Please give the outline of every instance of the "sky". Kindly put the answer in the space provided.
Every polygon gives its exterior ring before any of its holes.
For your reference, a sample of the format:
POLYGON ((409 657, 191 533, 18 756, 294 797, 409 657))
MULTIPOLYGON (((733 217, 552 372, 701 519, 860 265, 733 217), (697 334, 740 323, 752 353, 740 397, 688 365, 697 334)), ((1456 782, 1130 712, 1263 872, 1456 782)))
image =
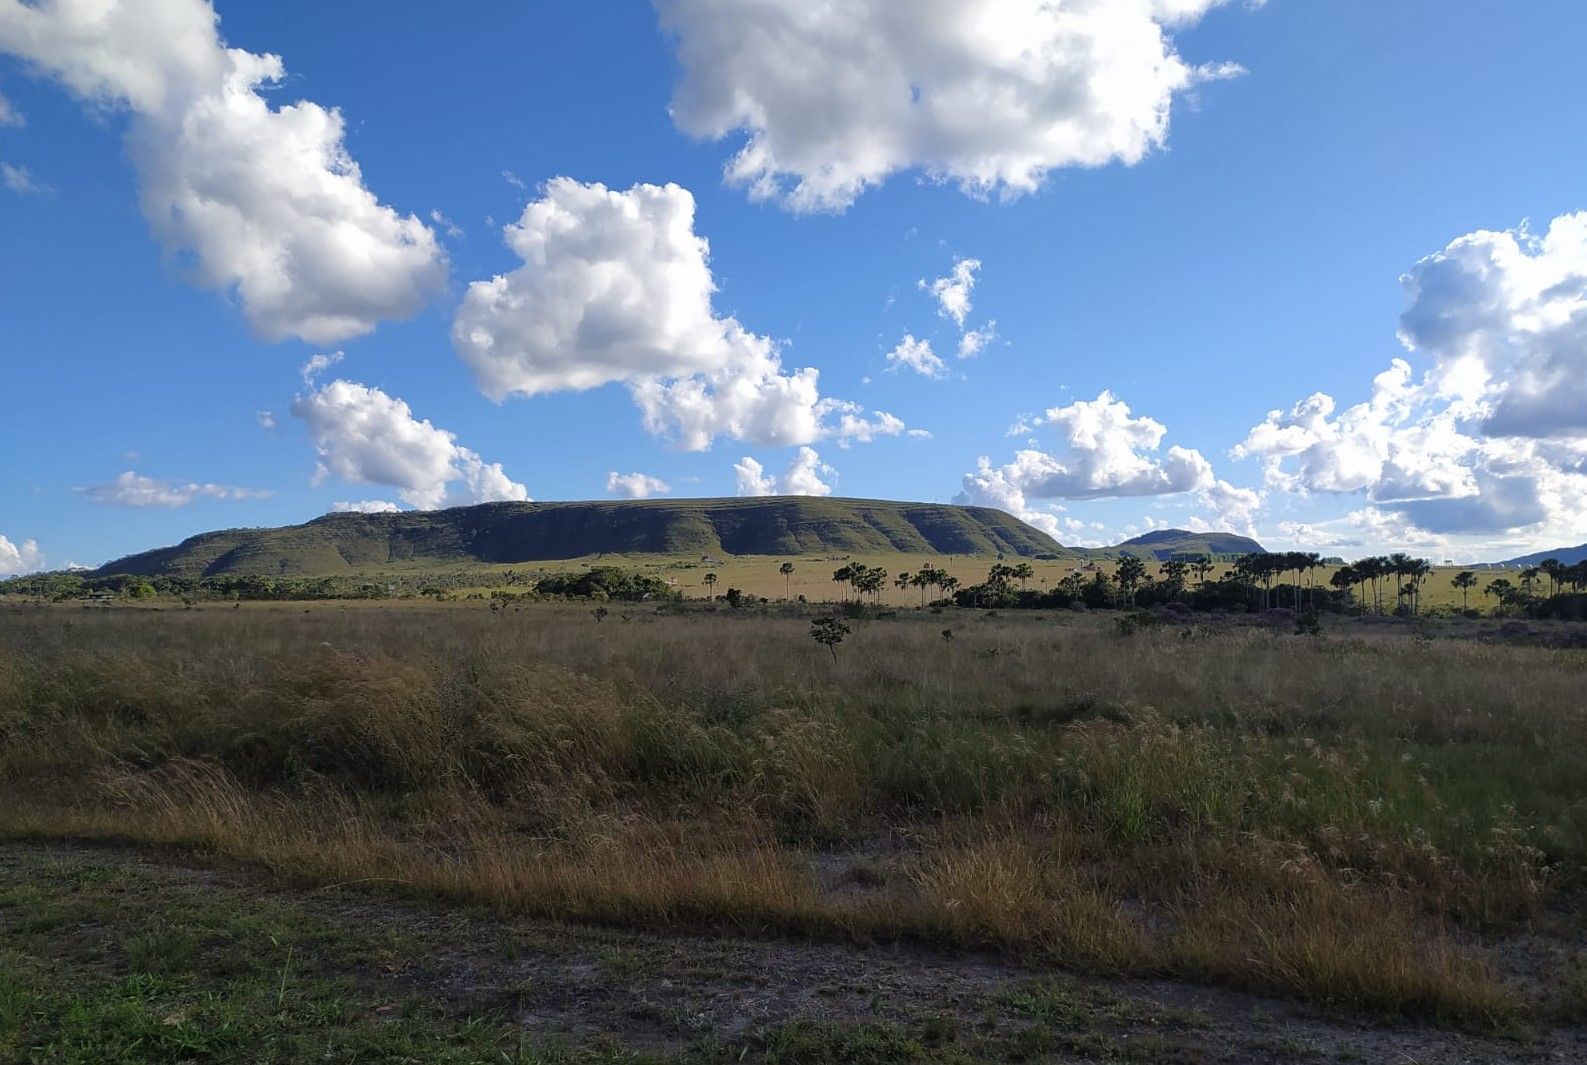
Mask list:
POLYGON ((1006 509, 1072 545, 1102 545, 1157 528, 1225 529, 1345 558, 1395 549, 1464 564, 1582 542, 1587 536, 1587 86, 1580 59, 1587 7, 1575 0, 951 0, 500 2, 327 4, 305 0, 0 0, 0 575, 102 562, 214 528, 295 524, 334 510, 428 509, 487 501, 804 494, 969 503, 1006 509))

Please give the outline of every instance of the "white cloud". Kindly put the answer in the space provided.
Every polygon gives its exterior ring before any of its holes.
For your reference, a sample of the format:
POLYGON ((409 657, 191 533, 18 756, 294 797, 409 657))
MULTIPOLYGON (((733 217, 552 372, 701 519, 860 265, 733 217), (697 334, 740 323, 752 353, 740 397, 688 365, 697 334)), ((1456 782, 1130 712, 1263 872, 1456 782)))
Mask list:
POLYGON ((142 211, 159 240, 171 253, 190 252, 197 283, 234 295, 255 331, 271 340, 295 335, 316 344, 369 333, 381 320, 409 317, 444 285, 448 268, 432 232, 420 220, 381 204, 364 185, 360 169, 345 148, 343 116, 308 100, 273 108, 261 93, 287 78, 280 57, 227 47, 219 36, 216 15, 208 0, 38 0, 0 0, 0 48, 51 74, 88 105, 126 109, 132 115, 127 151, 139 173, 142 211))
POLYGON ((823 479, 836 476, 836 470, 822 462, 818 453, 811 447, 801 447, 788 469, 780 478, 767 472, 761 463, 749 456, 734 465, 738 496, 828 496, 832 494, 832 486, 823 479))
POLYGON ((331 513, 385 514, 402 512, 402 508, 393 502, 381 500, 369 500, 365 501, 343 501, 334 503, 331 509, 331 513))
POLYGON ((674 439, 683 449, 705 450, 718 435, 777 447, 884 433, 898 420, 878 412, 868 418, 853 404, 820 396, 816 368, 784 371, 777 343, 746 330, 736 319, 717 317, 711 304, 715 290, 707 242, 694 232, 695 198, 680 186, 637 185, 624 192, 558 177, 505 230, 508 245, 524 262, 517 270, 469 285, 453 326, 453 343, 485 394, 494 399, 627 384, 650 432, 674 439))
POLYGON ((23 540, 19 546, 3 535, 0 535, 0 579, 44 570, 45 559, 35 540, 23 540))
POLYGON ((438 209, 432 208, 429 214, 431 222, 443 231, 449 238, 459 239, 465 236, 464 231, 454 222, 438 209))
POLYGON ((1257 490, 1239 487, 1220 479, 1196 491, 1194 498, 1201 511, 1191 516, 1185 524, 1188 529, 1199 532, 1232 532, 1255 538, 1259 536, 1255 521, 1266 501, 1265 494, 1257 490))
POLYGON ((957 351, 957 358, 968 359, 976 357, 998 337, 996 320, 991 320, 982 329, 965 331, 961 336, 957 351))
POLYGON ((0 128, 23 128, 26 124, 25 117, 6 96, 0 93, 0 128))
POLYGON ((1401 359, 1376 378, 1371 399, 1336 415, 1336 402, 1331 396, 1318 392, 1287 411, 1273 411, 1231 452, 1236 459, 1263 458, 1265 478, 1270 486, 1290 492, 1348 492, 1372 488, 1382 480, 1386 463, 1401 458, 1408 464, 1416 460, 1407 445, 1411 442, 1396 436, 1392 426, 1403 421, 1409 413, 1412 369, 1401 359))
POLYGON ((345 358, 344 352, 340 351, 315 354, 300 367, 300 375, 305 384, 312 385, 323 372, 341 363, 345 358))
MULTIPOLYGON (((1214 479, 1210 464, 1199 452, 1173 445, 1160 460, 1155 456, 1167 431, 1163 425, 1147 417, 1132 417, 1129 406, 1105 390, 1095 401, 1082 401, 1051 409, 1027 423, 1026 429, 1047 425, 1056 428, 1064 446, 1057 455, 1033 449, 1020 450, 1013 463, 996 472, 1018 484, 1025 494, 1043 499, 1090 499, 1178 494, 1212 486, 1214 479)), ((977 474, 967 475, 966 485, 993 467, 985 457, 977 474)))
POLYGON ((1233 65, 1195 67, 1180 57, 1167 30, 1192 24, 1223 0, 929 0, 858 0, 797 4, 765 0, 655 0, 663 28, 675 38, 682 75, 673 99, 673 120, 690 135, 713 139, 742 135, 743 147, 726 167, 726 178, 758 199, 776 199, 794 211, 840 210, 896 172, 915 168, 978 195, 1012 196, 1036 190, 1052 168, 1137 162, 1166 142, 1174 99, 1198 83, 1239 72, 1233 65))
POLYGON ((950 275, 928 282, 923 279, 918 283, 920 288, 931 293, 938 304, 938 312, 942 317, 950 319, 963 331, 968 314, 972 309, 972 295, 982 263, 976 259, 957 259, 950 275))
MULTIPOLYGON (((1034 505, 1027 498, 1023 475, 1024 467, 1020 459, 1008 466, 994 467, 988 458, 979 459, 978 470, 964 476, 960 493, 954 502, 964 505, 993 507, 1002 510, 1055 537, 1060 534, 1060 520, 1051 510, 1034 505)), ((1021 452, 1021 459, 1028 455, 1035 456, 1036 452, 1021 452)))
POLYGON ((1420 262, 1402 279, 1410 301, 1401 321, 1400 337, 1409 350, 1425 353, 1435 360, 1433 383, 1443 395, 1482 403, 1481 431, 1487 435, 1544 438, 1560 436, 1587 437, 1587 211, 1555 218, 1545 236, 1535 236, 1525 227, 1509 232, 1476 231, 1420 262))
POLYGON ((397 488, 401 500, 419 509, 497 501, 526 501, 529 497, 524 485, 513 482, 499 464, 487 463, 475 452, 457 444, 454 434, 414 417, 406 402, 363 384, 338 379, 293 398, 292 413, 304 423, 320 457, 316 481, 332 475, 349 482, 375 484, 397 488))
POLYGON ((889 370, 895 372, 906 369, 927 377, 941 377, 946 375, 946 365, 942 359, 934 353, 929 340, 919 340, 911 334, 906 334, 896 347, 886 355, 889 370))
POLYGON ((268 431, 273 431, 278 427, 277 418, 275 412, 271 410, 261 410, 255 412, 255 420, 260 427, 268 431))
POLYGON ((185 506, 202 499, 233 501, 260 500, 274 495, 271 491, 206 483, 178 482, 156 479, 127 470, 110 483, 74 489, 95 503, 141 508, 156 507, 172 508, 185 506))
POLYGON ((27 167, 4 162, 0 162, 0 182, 10 191, 19 195, 34 195, 43 194, 49 191, 47 187, 37 182, 27 167))
POLYGON ((1046 425, 1057 430, 1062 446, 1053 453, 1031 446, 1017 452, 1012 462, 1000 466, 982 456, 975 470, 965 475, 956 502, 1000 508, 1055 536, 1080 531, 1038 501, 1151 497, 1183 495, 1212 517, 1192 518, 1206 526, 1249 531, 1263 499, 1261 494, 1216 478, 1210 462, 1198 451, 1174 445, 1158 456, 1167 428, 1149 417, 1134 417, 1127 405, 1105 390, 1095 401, 1082 401, 1020 418, 1009 435, 1026 435, 1046 425))
POLYGON ((609 493, 628 499, 643 499, 658 495, 665 495, 672 491, 671 486, 661 479, 638 472, 622 475, 615 471, 610 471, 607 478, 606 488, 609 493))
POLYGON ((1587 212, 1557 218, 1544 238, 1520 231, 1471 233, 1417 264, 1403 280, 1409 302, 1399 329, 1408 352, 1430 356, 1430 366, 1418 380, 1410 363, 1397 359, 1375 379, 1369 399, 1340 412, 1333 397, 1319 392, 1286 411, 1272 411, 1233 452, 1236 458, 1261 458, 1268 485, 1293 493, 1360 494, 1368 504, 1350 514, 1347 534, 1367 543, 1438 546, 1454 542, 1546 545, 1579 540, 1587 521, 1587 235, 1587 212))

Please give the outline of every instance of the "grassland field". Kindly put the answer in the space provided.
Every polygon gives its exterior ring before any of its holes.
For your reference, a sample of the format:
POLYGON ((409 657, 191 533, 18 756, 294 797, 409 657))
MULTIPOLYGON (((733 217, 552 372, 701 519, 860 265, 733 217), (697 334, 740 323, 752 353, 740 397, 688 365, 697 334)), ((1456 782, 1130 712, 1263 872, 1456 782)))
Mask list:
MULTIPOLYGON (((810 603, 839 602, 853 593, 831 579, 834 571, 852 562, 886 569, 891 575, 879 602, 894 606, 920 605, 921 590, 896 588, 890 579, 902 572, 914 573, 929 565, 943 571, 967 586, 984 581, 990 568, 1000 561, 996 556, 961 556, 881 554, 841 554, 798 556, 675 556, 605 554, 554 561, 460 568, 466 579, 456 593, 525 590, 505 582, 507 573, 535 575, 581 571, 596 566, 618 566, 670 581, 685 598, 717 598, 733 587, 752 597, 773 600, 805 598, 810 603), (786 578, 778 571, 785 562, 794 564, 794 573, 786 578), (703 580, 709 572, 719 577, 713 591, 703 580)), ((1032 589, 1050 588, 1076 572, 1088 577, 1094 572, 1114 573, 1116 561, 1009 559, 1008 563, 1028 562, 1035 573, 1027 585, 1032 589)), ((1422 605, 1425 610, 1459 609, 1464 599, 1452 581, 1465 567, 1435 567, 1422 585, 1422 605)), ((1480 583, 1466 598, 1472 608, 1484 610, 1493 605, 1480 591, 1490 580, 1503 576, 1516 582, 1515 571, 1476 570, 1480 583)), ((1319 567, 1309 577, 1323 590, 1338 567, 1319 567)), ((406 572, 401 566, 386 566, 359 570, 365 576, 406 572)), ((1231 571, 1231 564, 1219 563, 1209 575, 1215 580, 1231 571)), ((1160 576, 1161 564, 1148 562, 1148 572, 1160 576)))
MULTIPOLYGON (((251 868, 306 888, 353 884, 443 906, 484 906, 519 917, 760 941, 914 945, 931 951, 984 952, 1039 972, 1170 981, 1263 996, 1365 1021, 1460 1030, 1541 1047, 1581 1039, 1587 1004, 1587 654, 1480 639, 1497 626, 1472 622, 1373 623, 1330 617, 1320 639, 1249 619, 1197 618, 1123 635, 1106 615, 913 609, 857 620, 834 656, 808 638, 818 606, 632 605, 599 621, 585 605, 403 602, 0 607, 0 840, 96 840, 251 868)), ((0 1056, 42 1046, 64 1036, 51 1007, 7 1008, 0 993, 0 1056)), ((902 1057, 766 1057, 764 1042, 728 1042, 765 1060, 1013 1060, 956 1037, 902 1057)), ((35 973, 48 939, 4 944, 13 973, 35 973)), ((9 990, 11 1002, 53 1002, 41 975, 9 990)), ((1056 1048, 1024 1060, 1109 1060, 1056 1048)), ((182 994, 199 993, 204 975, 189 972, 182 994)))

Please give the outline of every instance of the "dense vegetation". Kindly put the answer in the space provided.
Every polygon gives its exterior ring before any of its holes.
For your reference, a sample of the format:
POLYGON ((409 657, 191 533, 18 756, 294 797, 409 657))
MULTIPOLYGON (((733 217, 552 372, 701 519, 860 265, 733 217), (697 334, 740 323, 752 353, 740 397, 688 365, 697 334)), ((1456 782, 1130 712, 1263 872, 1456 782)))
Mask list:
POLYGON ((1587 992, 1568 946, 1535 947, 1497 966, 1506 938, 1525 930, 1537 945, 1571 943, 1587 865, 1587 725, 1579 712, 1585 665, 1579 653, 1428 638, 1343 621, 1323 640, 1236 620, 1126 629, 1088 615, 911 610, 887 620, 865 613, 829 627, 842 649, 812 640, 811 614, 635 608, 624 624, 600 624, 585 608, 419 605, 175 610, 10 607, 0 628, 0 833, 147 840, 189 846, 330 883, 366 879, 538 913, 650 927, 680 925, 839 937, 900 937, 977 947, 1098 971, 1166 974, 1295 994, 1345 1007, 1487 1025, 1587 1012, 1587 992))
POLYGON ((679 594, 662 580, 616 567, 596 567, 582 573, 556 574, 542 579, 536 583, 536 592, 541 595, 596 600, 644 601, 680 598, 679 594))
MULTIPOLYGON (((993 565, 985 581, 961 589, 958 582, 931 568, 898 576, 897 585, 940 590, 958 606, 1003 609, 1100 609, 1175 608, 1182 612, 1205 611, 1242 612, 1288 610, 1296 614, 1339 613, 1414 616, 1424 613, 1421 590, 1432 571, 1428 561, 1401 554, 1371 557, 1332 569, 1326 583, 1318 578, 1327 563, 1316 553, 1262 553, 1243 556, 1221 574, 1211 557, 1169 561, 1156 568, 1135 556, 1124 556, 1111 572, 1097 567, 1071 573, 1053 587, 1034 591, 1027 586, 1034 569, 1027 563, 993 565)), ((1460 613, 1476 617, 1480 612, 1469 607, 1472 590, 1491 600, 1494 615, 1576 619, 1587 618, 1587 562, 1568 566, 1549 558, 1540 566, 1518 572, 1515 580, 1496 576, 1483 585, 1475 570, 1455 574, 1454 587, 1463 594, 1460 613)), ((857 591, 882 587, 888 577, 886 571, 849 567, 835 572, 833 580, 847 583, 857 591)))

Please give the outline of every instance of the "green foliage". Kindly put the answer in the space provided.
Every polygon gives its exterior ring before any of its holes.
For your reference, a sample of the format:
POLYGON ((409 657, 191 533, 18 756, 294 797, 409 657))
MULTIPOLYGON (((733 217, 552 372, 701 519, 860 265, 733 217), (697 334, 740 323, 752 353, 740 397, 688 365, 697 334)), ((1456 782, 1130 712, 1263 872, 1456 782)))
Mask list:
POLYGON ((814 641, 828 648, 835 662, 837 658, 836 649, 852 631, 848 625, 834 617, 821 617, 812 622, 810 636, 814 641))
POLYGON ((582 573, 557 574, 543 578, 536 584, 536 590, 540 595, 580 599, 644 601, 678 599, 680 594, 659 578, 615 567, 594 567, 582 573))

